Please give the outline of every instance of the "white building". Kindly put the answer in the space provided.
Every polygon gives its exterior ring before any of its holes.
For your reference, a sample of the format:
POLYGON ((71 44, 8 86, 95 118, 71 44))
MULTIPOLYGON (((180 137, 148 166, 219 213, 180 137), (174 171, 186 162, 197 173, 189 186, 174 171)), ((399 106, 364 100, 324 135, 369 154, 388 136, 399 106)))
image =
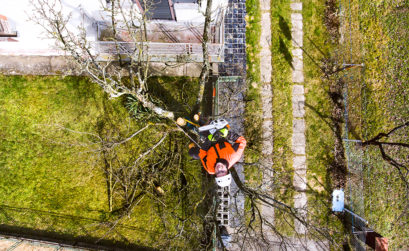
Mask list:
MULTIPOLYGON (((192 62, 202 62, 202 49, 201 45, 204 22, 204 14, 206 6, 206 0, 199 2, 195 0, 154 0, 145 8, 143 0, 123 0, 121 4, 125 10, 132 10, 139 15, 147 9, 148 22, 148 31, 150 60, 158 62, 176 62, 182 59, 192 62)), ((14 56, 18 55, 31 56, 49 56, 64 55, 63 51, 57 49, 55 41, 48 38, 42 27, 32 21, 35 16, 30 0, 16 0, 10 1, 0 0, 0 50, 0 55, 14 56)), ((101 61, 108 57, 111 41, 105 41, 104 27, 109 23, 110 18, 104 8, 110 8, 110 0, 89 0, 85 1, 77 0, 61 0, 61 4, 55 4, 56 9, 61 8, 63 13, 72 15, 69 24, 72 30, 81 25, 86 29, 88 41, 95 44, 95 52, 101 55, 101 61)), ((213 0, 212 10, 211 41, 209 48, 211 62, 223 62, 224 28, 224 15, 228 0, 213 0)), ((124 43, 130 43, 126 29, 119 32, 120 40, 124 43)))

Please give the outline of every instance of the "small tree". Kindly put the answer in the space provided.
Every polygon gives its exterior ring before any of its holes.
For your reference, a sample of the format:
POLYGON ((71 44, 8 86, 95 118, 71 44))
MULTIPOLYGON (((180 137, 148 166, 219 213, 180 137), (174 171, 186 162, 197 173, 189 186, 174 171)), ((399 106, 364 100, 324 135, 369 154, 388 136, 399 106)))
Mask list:
POLYGON ((406 142, 399 142, 399 139, 387 140, 400 130, 406 132, 408 131, 407 128, 409 125, 409 121, 395 127, 386 133, 382 132, 378 134, 372 138, 364 141, 361 144, 362 147, 374 146, 378 147, 383 160, 384 160, 389 164, 396 169, 399 174, 399 176, 406 186, 407 194, 409 194, 409 167, 407 158, 402 159, 398 156, 393 156, 393 153, 402 150, 406 149, 406 153, 409 148, 409 144, 406 142), (389 149, 392 153, 389 153, 385 150, 389 149))
MULTIPOLYGON (((175 119, 174 111, 167 110, 166 107, 153 100, 148 87, 148 81, 150 77, 150 63, 148 31, 147 27, 150 7, 153 3, 147 0, 143 1, 144 10, 140 11, 132 0, 119 0, 107 1, 106 5, 101 3, 102 16, 105 28, 103 32, 107 36, 103 39, 110 43, 104 47, 112 55, 101 61, 101 53, 93 40, 89 41, 88 37, 91 32, 84 21, 95 24, 94 20, 86 15, 84 10, 82 10, 83 20, 76 25, 72 13, 67 13, 66 9, 60 0, 32 0, 34 10, 32 20, 42 26, 48 36, 56 41, 58 47, 72 57, 80 73, 84 73, 96 83, 112 98, 127 95, 134 97, 141 105, 161 117, 175 119), (120 33, 126 33, 126 43, 120 33)), ((198 104, 202 100, 204 85, 208 79, 210 68, 208 56, 208 46, 211 18, 211 12, 212 0, 207 2, 203 39, 203 68, 200 78, 200 89, 198 99, 198 104)))

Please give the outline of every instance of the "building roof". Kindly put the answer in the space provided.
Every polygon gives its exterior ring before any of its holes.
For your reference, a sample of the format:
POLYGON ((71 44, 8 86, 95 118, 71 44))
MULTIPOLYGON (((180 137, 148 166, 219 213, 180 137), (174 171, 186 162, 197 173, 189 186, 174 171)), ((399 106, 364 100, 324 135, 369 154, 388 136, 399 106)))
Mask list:
POLYGON ((177 3, 198 3, 198 0, 175 0, 172 2, 177 3))
MULTIPOLYGON (((151 19, 172 20, 175 20, 173 6, 172 1, 166 0, 153 0, 150 3, 151 6, 149 7, 148 16, 151 19)), ((145 10, 144 1, 140 1, 142 8, 144 8, 145 10)))

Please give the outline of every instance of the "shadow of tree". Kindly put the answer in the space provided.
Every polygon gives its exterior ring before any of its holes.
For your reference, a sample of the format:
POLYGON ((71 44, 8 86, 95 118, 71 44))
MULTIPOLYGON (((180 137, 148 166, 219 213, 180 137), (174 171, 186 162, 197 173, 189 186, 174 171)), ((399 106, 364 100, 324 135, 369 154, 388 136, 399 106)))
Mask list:
POLYGON ((342 128, 344 123, 343 112, 345 108, 343 96, 342 92, 343 82, 341 79, 332 80, 334 79, 328 79, 329 89, 327 93, 332 104, 331 113, 327 115, 321 112, 320 112, 319 108, 313 106, 309 104, 304 105, 318 115, 317 116, 321 118, 326 125, 332 130, 334 138, 334 149, 333 147, 334 159, 330 163, 328 171, 331 181, 329 182, 333 188, 339 188, 344 187, 346 182, 345 178, 347 173, 346 162, 346 158, 344 153, 343 138, 343 132, 342 128))
POLYGON ((288 24, 280 14, 279 17, 279 26, 281 30, 281 31, 284 35, 287 40, 291 41, 292 38, 290 28, 288 24))
POLYGON ((280 36, 279 41, 279 50, 283 55, 285 59, 292 69, 294 69, 293 65, 292 64, 292 56, 290 52, 284 42, 282 38, 280 36))
MULTIPOLYGON (((76 216, 63 214, 42 210, 27 208, 7 206, 8 205, 0 205, 0 211, 4 214, 8 209, 23 214, 29 214, 37 217, 39 222, 48 222, 49 226, 42 230, 28 227, 4 224, 0 224, 0 234, 14 237, 41 241, 58 243, 60 245, 67 245, 72 247, 99 250, 158 250, 153 248, 136 244, 129 243, 129 241, 125 239, 124 241, 116 241, 108 239, 99 239, 88 235, 88 231, 84 231, 86 226, 88 227, 94 224, 96 226, 102 222, 97 219, 76 216), (55 231, 55 226, 54 224, 57 219, 66 221, 70 221, 82 230, 87 236, 82 235, 78 233, 75 235, 55 231)), ((136 231, 147 231, 133 226, 121 225, 121 227, 136 231)))
POLYGON ((171 110, 175 112, 178 116, 189 116, 194 108, 194 104, 191 98, 188 97, 196 96, 198 91, 198 85, 196 84, 196 80, 188 77, 183 77, 185 81, 179 80, 182 78, 168 77, 151 77, 149 80, 149 88, 152 98, 161 103, 166 107, 171 110))

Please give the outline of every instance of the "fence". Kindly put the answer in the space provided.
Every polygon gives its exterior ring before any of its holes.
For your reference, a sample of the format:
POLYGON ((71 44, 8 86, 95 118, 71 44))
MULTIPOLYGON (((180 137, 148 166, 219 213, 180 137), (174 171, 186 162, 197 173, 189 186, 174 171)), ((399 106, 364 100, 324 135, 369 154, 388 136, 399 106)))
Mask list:
MULTIPOLYGON (((353 29, 351 3, 350 0, 339 0, 340 26, 340 46, 336 60, 338 65, 342 65, 342 67, 351 67, 339 74, 344 81, 343 95, 345 108, 344 113, 344 122, 343 141, 346 155, 348 175, 345 196, 349 209, 359 215, 365 218, 365 190, 364 179, 365 153, 363 149, 359 144, 364 133, 362 111, 365 111, 365 104, 362 100, 362 87, 365 77, 364 67, 361 63, 362 57, 353 53, 356 46, 359 46, 353 36, 353 29)), ((352 215, 347 214, 348 220, 351 224, 351 243, 356 250, 365 250, 365 244, 360 242, 356 236, 356 226, 359 224, 352 215)))

